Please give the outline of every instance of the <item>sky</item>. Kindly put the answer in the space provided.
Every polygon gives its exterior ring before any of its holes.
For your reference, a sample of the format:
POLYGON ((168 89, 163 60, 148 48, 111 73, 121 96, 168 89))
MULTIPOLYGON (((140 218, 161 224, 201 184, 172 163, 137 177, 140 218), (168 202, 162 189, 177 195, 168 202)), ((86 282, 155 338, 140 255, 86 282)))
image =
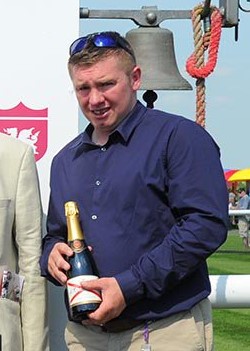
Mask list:
MULTIPOLYGON (((250 125, 249 99, 250 65, 250 13, 239 10, 239 30, 238 41, 235 41, 235 28, 222 28, 217 64, 213 72, 205 79, 206 89, 206 129, 212 136, 220 147, 222 164, 224 169, 237 169, 250 168, 250 125)), ((193 29, 191 19, 173 19, 163 21, 159 26, 173 31, 175 53, 178 67, 181 74, 193 87, 193 91, 156 91, 158 98, 154 105, 154 108, 181 115, 195 121, 196 103, 196 79, 190 77, 185 68, 187 59, 194 51, 193 29)), ((144 6, 157 6, 157 10, 190 10, 202 2, 190 0, 181 1, 171 0, 141 0, 121 2, 116 0, 105 1, 101 0, 80 0, 80 6, 95 10, 139 10, 144 6)), ((130 19, 92 19, 80 19, 80 35, 85 35, 92 32, 111 30, 119 31, 124 36, 130 29, 136 29, 137 25, 130 19)), ((239 1, 242 7, 250 11, 250 2, 246 0, 239 1)), ((80 115, 80 127, 84 128, 86 124, 85 118, 80 115)), ((215 0, 210 4, 219 8, 219 0, 215 0)), ((145 91, 139 91, 138 98, 144 103, 141 96, 145 91)))

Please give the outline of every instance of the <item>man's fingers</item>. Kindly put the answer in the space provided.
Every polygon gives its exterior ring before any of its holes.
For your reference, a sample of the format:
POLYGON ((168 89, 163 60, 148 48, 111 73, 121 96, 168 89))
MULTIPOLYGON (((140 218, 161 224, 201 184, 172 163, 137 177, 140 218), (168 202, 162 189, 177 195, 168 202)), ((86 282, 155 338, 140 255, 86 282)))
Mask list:
POLYGON ((48 262, 48 268, 49 272, 59 283, 63 285, 66 283, 67 279, 65 272, 69 270, 70 269, 70 265, 67 261, 65 257, 70 256, 74 253, 73 252, 69 246, 65 243, 57 243, 53 248, 50 254, 48 262))
POLYGON ((68 256, 72 256, 73 254, 73 252, 71 248, 65 243, 56 243, 52 251, 50 252, 53 253, 53 251, 56 255, 58 253, 62 255, 68 256))

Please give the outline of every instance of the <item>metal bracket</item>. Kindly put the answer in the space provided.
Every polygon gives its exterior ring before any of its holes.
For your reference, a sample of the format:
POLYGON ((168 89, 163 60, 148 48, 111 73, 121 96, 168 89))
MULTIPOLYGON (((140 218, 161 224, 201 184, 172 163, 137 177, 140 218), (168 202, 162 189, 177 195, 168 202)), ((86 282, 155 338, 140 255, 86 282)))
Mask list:
POLYGON ((234 27, 238 26, 239 22, 239 0, 220 0, 219 3, 220 10, 222 11, 223 19, 223 27, 234 27))
POLYGON ((141 10, 91 10, 87 8, 80 8, 80 19, 86 18, 107 19, 130 19, 139 26, 144 27, 155 27, 159 26, 159 24, 165 20, 170 19, 191 19, 191 10, 158 10, 157 6, 143 6, 141 10))
MULTIPOLYGON (((80 19, 86 19, 90 18, 95 19, 130 19, 136 24, 141 27, 158 27, 164 20, 179 19, 191 19, 192 10, 158 10, 157 6, 142 6, 141 10, 93 10, 84 7, 80 8, 80 19)), ((223 17, 223 27, 235 27, 235 38, 237 39, 238 35, 239 15, 239 9, 246 12, 250 12, 250 10, 244 9, 241 5, 239 0, 219 0, 219 7, 223 17)), ((210 12, 210 6, 211 0, 204 0, 204 8, 202 14, 203 19, 209 18, 210 12)), ((245 1, 250 2, 250 0, 245 1)))

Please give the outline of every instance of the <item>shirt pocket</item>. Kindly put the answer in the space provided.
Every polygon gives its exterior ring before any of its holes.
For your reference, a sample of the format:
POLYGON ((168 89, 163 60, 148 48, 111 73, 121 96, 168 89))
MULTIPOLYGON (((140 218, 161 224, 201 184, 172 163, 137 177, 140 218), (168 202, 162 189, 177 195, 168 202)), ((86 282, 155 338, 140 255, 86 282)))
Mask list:
POLYGON ((0 197, 0 211, 6 209, 6 210, 10 207, 11 201, 11 199, 1 199, 0 197))
POLYGON ((14 218, 14 202, 10 199, 1 199, 0 197, 0 263, 3 264, 7 264, 7 262, 5 262, 8 258, 10 254, 10 250, 13 246, 12 240, 13 240, 12 232, 13 228, 14 218))
MULTIPOLYGON (((0 231, 3 227, 3 230, 7 224, 12 216, 11 213, 13 213, 12 206, 13 203, 11 199, 1 199, 0 197, 0 231)), ((1 230, 0 233, 1 235, 1 230)))
POLYGON ((20 311, 20 305, 13 301, 6 299, 0 298, 0 310, 1 316, 0 329, 0 333, 2 336, 3 350, 20 351, 22 350, 22 334, 21 330, 20 311))

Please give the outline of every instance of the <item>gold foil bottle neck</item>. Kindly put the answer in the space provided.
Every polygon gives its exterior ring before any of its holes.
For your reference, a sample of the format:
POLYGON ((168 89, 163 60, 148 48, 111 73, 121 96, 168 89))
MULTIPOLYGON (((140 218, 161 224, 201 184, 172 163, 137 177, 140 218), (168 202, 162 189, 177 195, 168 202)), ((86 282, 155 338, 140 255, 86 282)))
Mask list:
POLYGON ((78 215, 79 217, 79 210, 76 202, 72 201, 70 201, 65 203, 65 215, 66 217, 74 215, 78 215))
POLYGON ((68 242, 76 240, 84 240, 84 235, 80 225, 79 214, 79 210, 76 202, 70 201, 65 203, 65 214, 67 222, 68 236, 68 242))

